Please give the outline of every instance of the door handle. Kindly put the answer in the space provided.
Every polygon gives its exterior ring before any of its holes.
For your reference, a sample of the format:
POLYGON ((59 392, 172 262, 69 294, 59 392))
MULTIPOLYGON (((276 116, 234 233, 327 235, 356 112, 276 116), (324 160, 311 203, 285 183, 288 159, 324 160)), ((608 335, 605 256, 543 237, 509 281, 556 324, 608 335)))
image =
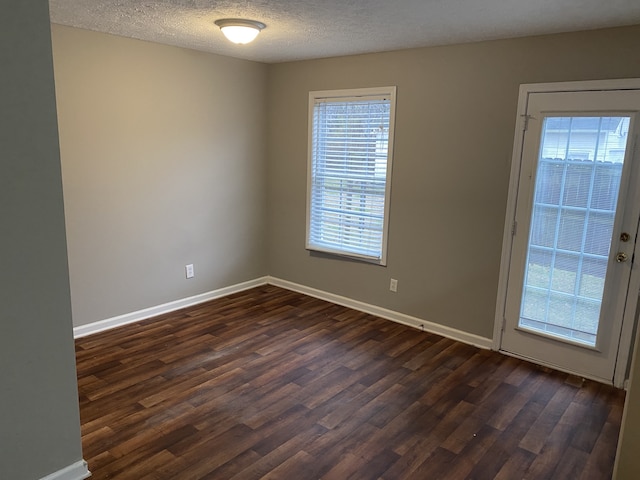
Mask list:
POLYGON ((628 258, 627 254, 623 252, 619 252, 619 254, 618 252, 615 258, 618 263, 626 262, 628 259, 628 258))

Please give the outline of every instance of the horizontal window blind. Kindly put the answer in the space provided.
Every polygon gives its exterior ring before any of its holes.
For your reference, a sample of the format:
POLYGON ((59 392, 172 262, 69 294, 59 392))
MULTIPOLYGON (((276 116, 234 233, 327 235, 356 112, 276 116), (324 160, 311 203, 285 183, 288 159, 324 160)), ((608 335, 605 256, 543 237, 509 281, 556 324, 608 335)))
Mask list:
POLYGON ((347 98, 327 98, 315 99, 313 105, 310 147, 311 151, 310 166, 307 248, 358 257, 381 263, 386 239, 386 217, 388 197, 388 176, 390 168, 390 132, 392 128, 392 104, 390 95, 372 95, 347 98))

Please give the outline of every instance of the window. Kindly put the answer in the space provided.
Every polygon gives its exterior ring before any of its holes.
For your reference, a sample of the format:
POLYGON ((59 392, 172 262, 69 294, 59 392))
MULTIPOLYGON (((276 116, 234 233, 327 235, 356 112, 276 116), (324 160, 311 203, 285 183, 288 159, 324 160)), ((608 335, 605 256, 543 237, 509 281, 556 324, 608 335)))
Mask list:
POLYGON ((360 259, 382 265, 386 265, 386 252, 396 87, 383 87, 352 90, 309 92, 309 151, 306 249, 331 253, 360 259))

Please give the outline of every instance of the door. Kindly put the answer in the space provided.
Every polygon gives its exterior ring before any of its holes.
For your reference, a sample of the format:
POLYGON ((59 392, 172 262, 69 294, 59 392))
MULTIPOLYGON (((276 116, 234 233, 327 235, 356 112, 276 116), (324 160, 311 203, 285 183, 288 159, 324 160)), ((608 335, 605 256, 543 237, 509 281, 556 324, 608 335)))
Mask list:
POLYGON ((512 218, 508 221, 511 232, 508 265, 503 271, 507 276, 503 310, 503 328, 500 347, 503 351, 563 370, 609 383, 613 383, 625 311, 636 305, 637 291, 629 292, 638 227, 638 194, 640 183, 639 162, 634 148, 640 124, 640 90, 614 90, 610 91, 542 92, 528 94, 520 159, 512 218))

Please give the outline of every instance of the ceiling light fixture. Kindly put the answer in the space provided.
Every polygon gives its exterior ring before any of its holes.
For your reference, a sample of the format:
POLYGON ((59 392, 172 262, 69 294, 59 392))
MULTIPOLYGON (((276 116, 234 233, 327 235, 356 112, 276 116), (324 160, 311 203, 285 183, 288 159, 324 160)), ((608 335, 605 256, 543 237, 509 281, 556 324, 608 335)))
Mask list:
POLYGON ((265 24, 257 21, 241 19, 221 19, 215 21, 215 24, 220 27, 223 34, 232 42, 238 44, 245 44, 249 43, 255 39, 262 29, 266 28, 265 24))

